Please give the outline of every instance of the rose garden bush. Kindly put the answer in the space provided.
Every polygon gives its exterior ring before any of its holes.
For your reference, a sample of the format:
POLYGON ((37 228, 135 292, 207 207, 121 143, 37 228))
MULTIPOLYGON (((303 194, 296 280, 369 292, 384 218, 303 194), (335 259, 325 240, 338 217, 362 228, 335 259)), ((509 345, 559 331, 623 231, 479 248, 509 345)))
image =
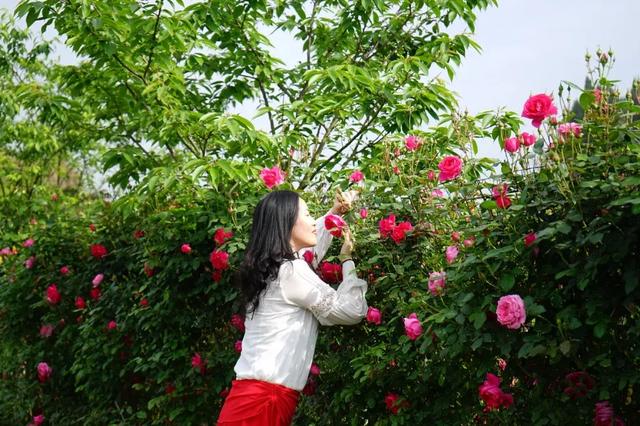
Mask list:
MULTIPOLYGON (((360 187, 361 197, 346 219, 355 235, 358 273, 369 282, 367 320, 355 327, 322 327, 310 378, 296 415, 295 425, 391 424, 635 424, 640 418, 638 394, 638 254, 640 145, 637 83, 624 100, 606 77, 608 56, 599 55, 592 86, 579 91, 579 107, 572 108, 568 84, 555 94, 531 96, 521 113, 456 114, 452 99, 442 85, 420 83, 418 74, 434 62, 446 69, 452 56, 461 56, 470 42, 464 38, 435 37, 409 32, 395 41, 377 38, 363 26, 345 35, 345 23, 300 33, 314 48, 314 69, 278 70, 267 53, 253 59, 253 32, 233 57, 215 58, 223 64, 247 62, 263 95, 273 83, 291 100, 278 107, 262 105, 271 122, 271 134, 258 131, 241 117, 218 114, 218 107, 253 91, 234 69, 233 86, 210 85, 219 98, 213 103, 197 96, 180 77, 183 68, 212 75, 205 58, 184 49, 189 27, 203 24, 209 37, 223 37, 208 20, 213 13, 227 32, 236 11, 219 13, 195 4, 187 13, 170 15, 153 37, 156 62, 135 63, 146 46, 142 31, 160 21, 162 9, 143 9, 138 16, 127 6, 113 14, 132 25, 126 47, 118 43, 121 26, 94 22, 84 8, 78 26, 72 2, 24 2, 27 20, 51 19, 95 65, 51 71, 58 86, 44 88, 78 100, 70 103, 53 96, 34 105, 18 96, 15 110, 34 108, 40 132, 56 140, 115 141, 103 157, 105 170, 118 166, 110 181, 125 192, 112 203, 37 180, 40 172, 19 170, 20 164, 35 164, 33 147, 23 150, 12 171, 17 190, 8 197, 3 187, 2 211, 11 213, 1 236, 0 278, 1 354, 0 420, 7 424, 39 423, 43 415, 49 424, 213 424, 231 380, 243 329, 231 277, 241 258, 249 230, 252 209, 269 188, 297 188, 318 216, 329 210, 335 188, 360 187), (476 158, 477 143, 497 143, 508 152, 506 162, 476 158), (332 141, 343 137, 356 144, 348 156, 318 160, 323 146, 342 152, 332 141), (318 122, 318 149, 309 154, 310 128, 318 122), (415 130, 428 116, 440 116, 440 123, 425 131, 415 130), (343 56, 374 64, 368 69, 343 64, 343 56), (334 52, 333 31, 345 38, 344 51, 334 52), (155 143, 161 150, 147 151, 137 138, 155 143), (361 48, 364 39, 377 46, 371 53, 361 48), (77 121, 59 119, 67 107, 77 121), (174 49, 190 58, 180 65, 174 49), (366 149, 357 149, 367 134, 366 149)), ((276 10, 247 7, 247 23, 281 18, 287 25, 306 14, 299 8, 276 10)), ((379 16, 390 32, 399 19, 417 19, 414 10, 398 15, 390 8, 379 16)), ((1 121, 3 133, 29 142, 25 127, 1 121)), ((433 25, 448 25, 455 9, 449 2, 433 25)), ((354 13, 375 13, 365 1, 354 6, 354 13)), ((473 25, 472 7, 457 12, 473 25)), ((335 242, 326 261, 336 261, 339 245, 335 242)), ((57 144, 40 159, 45 164, 57 144)), ((18 94, 34 89, 19 84, 18 94)), ((331 274, 328 263, 318 273, 331 274)))

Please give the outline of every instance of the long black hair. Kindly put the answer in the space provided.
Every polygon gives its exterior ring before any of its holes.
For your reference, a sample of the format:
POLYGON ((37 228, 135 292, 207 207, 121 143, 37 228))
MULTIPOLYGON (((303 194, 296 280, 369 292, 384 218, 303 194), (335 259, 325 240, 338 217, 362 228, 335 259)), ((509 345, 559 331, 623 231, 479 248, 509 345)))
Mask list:
POLYGON ((287 190, 272 191, 261 199, 254 210, 251 234, 242 264, 236 276, 236 283, 240 291, 241 312, 245 314, 256 311, 259 305, 261 295, 265 290, 269 282, 276 278, 281 264, 286 260, 294 260, 295 256, 290 243, 292 230, 297 219, 299 207, 299 195, 295 192, 287 190))

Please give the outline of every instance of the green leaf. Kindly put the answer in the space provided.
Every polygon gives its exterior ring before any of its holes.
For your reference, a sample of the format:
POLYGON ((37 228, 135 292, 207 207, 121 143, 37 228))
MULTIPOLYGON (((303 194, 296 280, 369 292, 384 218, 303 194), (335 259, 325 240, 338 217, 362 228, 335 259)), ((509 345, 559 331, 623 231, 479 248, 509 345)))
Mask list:
POLYGON ((594 333, 595 338, 602 338, 604 335, 606 331, 606 324, 604 323, 599 323, 594 326, 593 334, 594 333))
POLYGON ((499 286, 502 290, 506 292, 512 289, 515 284, 515 278, 513 274, 511 273, 507 273, 503 275, 502 276, 500 280, 499 285, 499 286))

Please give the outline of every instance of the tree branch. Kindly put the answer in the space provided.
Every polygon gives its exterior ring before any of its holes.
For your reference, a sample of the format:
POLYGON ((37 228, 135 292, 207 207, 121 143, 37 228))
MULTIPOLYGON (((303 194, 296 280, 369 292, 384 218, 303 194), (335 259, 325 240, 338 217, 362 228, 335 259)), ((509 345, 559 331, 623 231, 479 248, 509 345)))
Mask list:
POLYGON ((164 0, 158 0, 158 7, 152 40, 152 45, 150 50, 148 59, 146 67, 143 76, 144 79, 146 79, 149 70, 152 62, 154 50, 157 45, 156 40, 157 42, 157 35, 159 28, 159 23, 163 7, 164 0))

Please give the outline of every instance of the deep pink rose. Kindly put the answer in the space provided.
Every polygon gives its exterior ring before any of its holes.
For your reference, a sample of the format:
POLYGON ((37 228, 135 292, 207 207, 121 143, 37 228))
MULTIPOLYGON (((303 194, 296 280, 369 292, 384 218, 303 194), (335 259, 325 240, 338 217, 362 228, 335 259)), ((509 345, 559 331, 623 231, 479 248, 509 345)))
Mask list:
POLYGON ((440 171, 439 178, 440 182, 451 180, 456 178, 460 175, 463 163, 459 157, 455 156, 445 156, 441 162, 437 165, 440 171))
POLYGON ((392 232, 395 227, 395 222, 396 218, 394 214, 390 214, 387 218, 381 219, 379 223, 379 230, 381 238, 387 237, 391 235, 392 232))
POLYGON ((320 265, 319 269, 322 279, 326 282, 332 284, 342 281, 342 268, 341 264, 327 262, 323 261, 320 265))
POLYGON ((40 329, 40 336, 43 337, 47 338, 51 336, 54 330, 54 326, 51 324, 44 324, 46 325, 42 325, 40 329))
POLYGON ((381 324, 381 313, 378 309, 373 307, 369 307, 366 315, 366 319, 368 323, 379 325, 381 324))
POLYGON ((57 284, 51 284, 47 289, 46 294, 46 298, 49 303, 53 305, 55 305, 59 303, 61 299, 61 296, 57 288, 57 284))
POLYGON ((557 109, 553 103, 553 99, 547 94, 541 93, 532 96, 526 101, 521 115, 526 118, 532 119, 532 125, 537 128, 541 125, 542 121, 547 117, 552 115, 557 114, 557 109))
POLYGON ((528 132, 523 132, 520 136, 521 141, 524 146, 530 146, 535 144, 536 140, 536 139, 535 135, 527 133, 528 132))
POLYGON ((34 426, 38 426, 42 425, 45 419, 45 417, 43 414, 39 414, 39 415, 34 416, 31 423, 28 425, 34 426))
POLYGON ((508 188, 508 184, 503 184, 501 185, 497 185, 493 187, 492 192, 495 201, 498 208, 504 209, 508 208, 511 204, 511 199, 507 196, 508 188))
POLYGON ((311 377, 309 377, 302 391, 303 394, 307 396, 311 396, 315 394, 317 389, 317 382, 311 377))
POLYGON ((431 196, 435 198, 445 198, 446 196, 445 192, 442 190, 438 188, 435 189, 431 191, 431 196))
POLYGON ((233 314, 230 321, 232 326, 241 332, 245 332, 245 318, 238 314, 233 314))
POLYGON ((515 137, 510 137, 504 140, 504 149, 509 152, 513 153, 517 152, 520 147, 520 142, 517 137, 513 136, 515 137))
POLYGON ((226 252, 217 250, 214 250, 210 255, 210 261, 214 269, 219 270, 226 270, 229 265, 228 260, 230 255, 226 252))
POLYGON ((90 296, 94 301, 98 301, 101 295, 101 291, 99 287, 95 287, 90 290, 90 296))
POLYGON ((310 368, 310 374, 316 376, 320 375, 320 369, 318 365, 314 363, 313 362, 310 368))
POLYGON ((428 287, 429 291, 433 296, 437 296, 441 295, 444 290, 446 281, 446 272, 432 272, 429 276, 428 283, 428 287))
POLYGON ((81 309, 81 310, 86 308, 86 304, 84 299, 81 296, 77 296, 75 300, 75 306, 77 309, 81 309))
POLYGON ((589 391, 593 389, 595 385, 595 380, 587 373, 583 371, 575 371, 566 375, 565 378, 569 385, 562 391, 569 397, 574 400, 578 398, 585 397, 589 391))
POLYGON ((455 246, 448 246, 446 249, 445 255, 447 263, 451 264, 452 263, 454 262, 457 257, 459 253, 459 249, 455 246))
POLYGON ((91 253, 93 257, 97 259, 101 259, 106 256, 107 256, 108 252, 108 251, 104 245, 100 244, 92 244, 90 247, 91 253))
POLYGON ((329 214, 325 216, 324 223, 326 230, 333 236, 338 238, 342 236, 343 228, 347 225, 345 221, 340 216, 333 214, 329 214))
POLYGON ((225 232, 224 228, 218 228, 215 232, 214 236, 213 238, 217 245, 220 246, 226 241, 232 238, 233 234, 230 230, 230 232, 225 232))
POLYGON ((410 151, 415 151, 419 146, 419 140, 416 136, 412 135, 410 135, 405 138, 405 147, 410 151))
POLYGON ((624 426, 624 422, 617 416, 616 416, 613 408, 608 401, 602 401, 595 404, 594 426, 624 426))
POLYGON ((403 319, 406 334, 411 340, 415 340, 421 335, 423 330, 420 322, 417 317, 417 313, 412 313, 407 317, 403 319))
POLYGON ((313 262, 315 255, 314 257, 314 252, 311 250, 306 250, 303 255, 304 260, 308 263, 310 264, 313 262))
POLYGON ((436 180, 436 176, 434 171, 433 170, 429 170, 429 172, 427 174, 427 179, 431 181, 432 181, 436 180))
POLYGON ((498 322, 509 329, 517 329, 526 321, 526 312, 524 302, 519 295, 507 295, 502 297, 498 300, 496 312, 498 322))
POLYGON ((203 359, 199 353, 195 353, 192 357, 192 367, 200 370, 201 375, 205 375, 206 371, 206 369, 207 361, 203 359))
POLYGON ((242 351, 242 340, 237 340, 234 345, 234 349, 237 353, 241 353, 242 351))
POLYGON ((214 282, 220 282, 222 279, 222 271, 218 270, 214 270, 211 277, 214 282))
POLYGON ((479 386, 479 396, 486 404, 489 409, 498 409, 502 406, 508 408, 513 402, 513 398, 511 394, 507 394, 502 391, 500 387, 500 378, 490 373, 487 373, 485 381, 479 386))
POLYGON ((117 323, 113 320, 111 320, 107 325, 107 329, 110 330, 115 330, 117 327, 117 323))
POLYGON ((49 379, 52 373, 52 368, 45 362, 40 362, 37 367, 37 371, 39 382, 43 383, 49 379))
POLYGON ((363 180, 364 179, 364 175, 360 170, 356 170, 350 175, 349 180, 349 181, 353 183, 357 183, 363 180))
POLYGON ((186 244, 182 244, 181 248, 181 252, 184 254, 187 254, 191 253, 192 250, 189 244, 185 243, 186 244))
POLYGON ((26 248, 32 247, 34 243, 34 240, 32 239, 28 239, 24 241, 22 245, 26 248))
POLYGON ((274 187, 283 183, 284 181, 284 174, 282 170, 277 166, 275 166, 270 169, 268 168, 263 168, 260 173, 260 177, 266 186, 270 189, 274 187))
POLYGON ((145 308, 146 307, 149 305, 148 299, 144 298, 142 299, 141 299, 139 303, 141 307, 145 308))
POLYGON ((368 217, 368 212, 366 208, 362 208, 360 211, 360 216, 362 219, 366 219, 367 215, 368 217))
POLYGON ((60 271, 61 275, 65 276, 69 274, 70 270, 69 270, 68 266, 62 266, 60 269, 60 271))
POLYGON ((529 247, 536 241, 537 237, 535 233, 533 232, 531 232, 524 236, 524 243, 526 247, 529 247))
POLYGON ((391 238, 393 239, 396 244, 400 244, 406 237, 406 233, 413 229, 412 223, 406 221, 398 224, 393 230, 391 234, 391 238))
POLYGON ((92 285, 94 288, 100 285, 104 278, 104 274, 100 273, 95 276, 92 281, 92 285))

